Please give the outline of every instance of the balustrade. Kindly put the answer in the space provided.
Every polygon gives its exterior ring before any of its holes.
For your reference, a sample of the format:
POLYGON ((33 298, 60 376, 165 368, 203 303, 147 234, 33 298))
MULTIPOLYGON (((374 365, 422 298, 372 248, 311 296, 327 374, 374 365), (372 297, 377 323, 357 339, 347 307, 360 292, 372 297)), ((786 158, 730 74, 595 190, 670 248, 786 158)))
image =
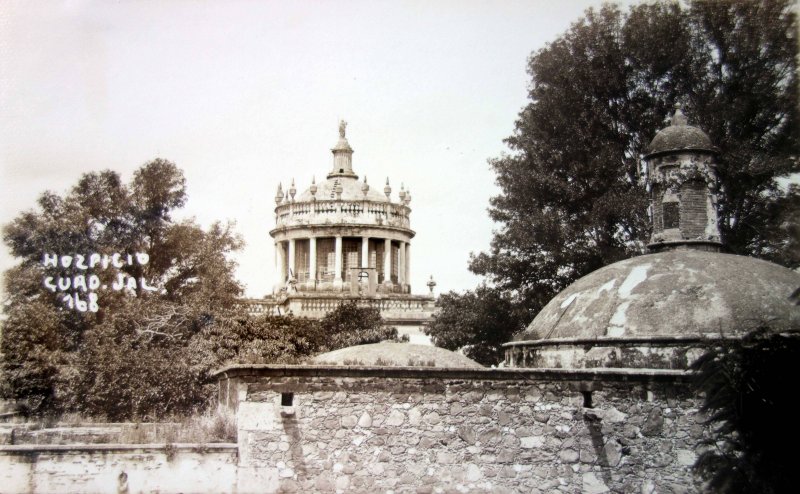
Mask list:
POLYGON ((403 205, 398 204, 367 201, 315 201, 308 202, 285 203, 276 208, 277 227, 286 226, 295 221, 302 223, 314 223, 314 216, 319 216, 320 223, 330 219, 328 215, 338 215, 346 218, 359 219, 365 223, 380 223, 384 221, 391 221, 400 222, 400 227, 410 228, 409 217, 409 208, 403 205))

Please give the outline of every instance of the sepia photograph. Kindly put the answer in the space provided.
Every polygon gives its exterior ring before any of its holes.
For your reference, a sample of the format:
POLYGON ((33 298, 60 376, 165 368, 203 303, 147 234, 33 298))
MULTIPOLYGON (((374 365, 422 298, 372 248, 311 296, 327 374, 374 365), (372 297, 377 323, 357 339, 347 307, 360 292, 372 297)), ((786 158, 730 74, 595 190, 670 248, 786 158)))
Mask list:
POLYGON ((794 445, 800 441, 791 386, 800 354, 800 117, 798 1, 794 0, 580 0, 422 1, 0 0, 0 299, 0 493, 668 493, 793 493, 794 445))

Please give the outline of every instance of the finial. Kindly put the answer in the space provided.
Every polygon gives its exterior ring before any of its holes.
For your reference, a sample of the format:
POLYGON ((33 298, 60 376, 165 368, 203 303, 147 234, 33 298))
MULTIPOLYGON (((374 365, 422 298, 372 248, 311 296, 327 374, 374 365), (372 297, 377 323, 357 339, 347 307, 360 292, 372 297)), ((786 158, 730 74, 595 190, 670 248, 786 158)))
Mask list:
POLYGON ((680 104, 676 103, 675 107, 675 111, 671 119, 670 123, 672 126, 681 125, 688 125, 688 120, 684 113, 682 112, 682 108, 680 104))
POLYGON ((426 285, 429 287, 430 293, 432 296, 434 288, 437 284, 434 280, 432 275, 430 275, 430 278, 426 285))
POLYGON ((401 183, 401 188, 399 194, 398 193, 401 202, 405 202, 404 201, 406 195, 406 191, 404 190, 404 186, 402 182, 401 183))
POLYGON ((367 179, 365 175, 364 179, 361 189, 363 193, 365 198, 366 198, 367 194, 369 190, 369 186, 367 183, 367 179))
POLYGON ((289 190, 289 194, 291 197, 291 201, 294 201, 294 199, 296 192, 295 183, 294 179, 292 179, 291 186, 289 190))
POLYGON ((390 199, 391 189, 390 185, 389 184, 389 179, 387 176, 386 183, 386 184, 384 188, 384 192, 388 200, 390 199))
POLYGON ((318 189, 317 190, 317 186, 315 183, 315 179, 313 175, 312 177, 312 183, 309 189, 310 192, 312 196, 312 200, 316 200, 315 195, 318 189))
POLYGON ((280 182, 279 182, 275 198, 276 204, 280 205, 284 197, 284 194, 282 190, 282 186, 280 182))
POLYGON ((410 188, 408 188, 407 190, 406 188, 405 198, 403 201, 405 205, 408 205, 411 201, 411 197, 410 188))
POLYGON ((344 139, 346 134, 346 130, 347 122, 343 120, 340 120, 339 127, 339 132, 340 138, 344 139))

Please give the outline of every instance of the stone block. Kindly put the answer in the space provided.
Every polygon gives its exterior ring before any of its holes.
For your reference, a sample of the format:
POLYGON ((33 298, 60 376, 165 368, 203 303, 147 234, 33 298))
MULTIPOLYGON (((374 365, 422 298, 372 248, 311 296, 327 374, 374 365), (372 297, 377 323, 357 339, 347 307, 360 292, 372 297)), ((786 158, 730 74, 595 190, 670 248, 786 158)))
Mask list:
POLYGON ((359 427, 364 428, 370 428, 372 425, 372 419, 368 412, 364 412, 359 418, 357 424, 359 427))
POLYGON ((573 449, 564 449, 559 452, 558 456, 561 461, 567 463, 576 463, 579 459, 579 453, 573 449))
POLYGON ((531 436, 525 437, 520 438, 521 444, 520 442, 520 447, 526 449, 537 448, 541 448, 544 444, 544 439, 540 436, 531 436))

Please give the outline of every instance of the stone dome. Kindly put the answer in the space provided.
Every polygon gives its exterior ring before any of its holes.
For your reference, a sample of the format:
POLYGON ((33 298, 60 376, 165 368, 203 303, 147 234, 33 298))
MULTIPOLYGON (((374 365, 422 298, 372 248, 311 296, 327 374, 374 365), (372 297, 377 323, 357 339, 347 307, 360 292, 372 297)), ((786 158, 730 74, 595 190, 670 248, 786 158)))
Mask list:
POLYGON ((341 185, 342 189, 341 201, 358 201, 367 200, 375 202, 387 202, 387 198, 383 191, 383 185, 374 185, 370 184, 365 197, 363 190, 364 182, 351 177, 338 176, 329 178, 322 182, 316 184, 316 192, 312 195, 310 186, 296 198, 296 202, 310 202, 314 198, 317 200, 336 200, 335 186, 341 185))
POLYGON ((395 367, 428 367, 451 368, 483 368, 480 364, 460 354, 438 347, 408 343, 386 342, 381 343, 353 346, 318 355, 311 360, 310 364, 325 365, 353 365, 395 367))
POLYGON ((646 158, 650 157, 663 153, 681 151, 702 151, 712 153, 716 151, 708 135, 702 130, 696 127, 689 125, 687 119, 680 109, 676 109, 675 113, 671 120, 671 124, 658 132, 654 137, 648 147, 646 158))
POLYGON ((553 298, 526 329, 514 337, 515 342, 526 340, 675 338, 698 337, 713 334, 731 335, 744 332, 765 324, 777 331, 800 328, 800 307, 790 300, 791 294, 800 287, 800 273, 772 263, 750 257, 692 250, 676 250, 636 257, 606 266, 580 279, 553 298))

